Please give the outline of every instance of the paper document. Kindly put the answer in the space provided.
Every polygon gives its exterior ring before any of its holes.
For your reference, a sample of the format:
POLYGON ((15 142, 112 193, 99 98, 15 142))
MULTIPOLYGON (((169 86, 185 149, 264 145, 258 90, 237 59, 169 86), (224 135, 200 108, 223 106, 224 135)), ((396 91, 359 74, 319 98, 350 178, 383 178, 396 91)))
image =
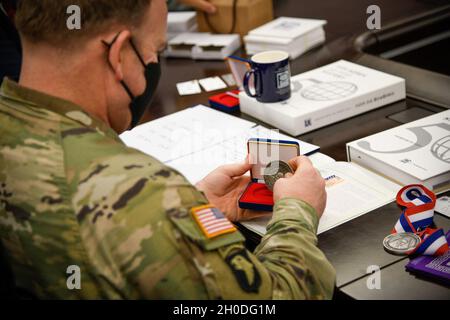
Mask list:
POLYGON ((195 183, 220 165, 241 162, 245 159, 247 152, 247 139, 252 138, 263 138, 277 140, 289 140, 299 142, 301 154, 310 154, 317 151, 319 147, 296 139, 269 129, 246 120, 220 112, 205 106, 199 105, 144 124, 124 133, 120 137, 126 145, 139 150, 156 158, 179 171, 188 178, 191 183, 195 183))
POLYGON ((197 94, 201 93, 201 89, 198 80, 191 80, 193 81, 189 81, 178 83, 176 85, 178 92, 180 96, 197 94))
POLYGON ((200 85, 201 85, 206 92, 209 92, 227 88, 227 86, 221 78, 217 76, 218 77, 212 77, 199 80, 200 85))
POLYGON ((253 122, 247 121, 215 110, 205 106, 200 105, 195 107, 189 108, 141 125, 130 131, 127 131, 120 136, 126 145, 137 149, 158 159, 163 162, 170 161, 203 149, 221 142, 234 136, 238 133, 256 125, 253 122))
POLYGON ((351 163, 341 162, 337 162, 332 164, 318 168, 322 176, 328 180, 326 189, 327 193, 327 204, 326 209, 320 221, 318 232, 320 233, 331 229, 341 224, 378 208, 395 200, 396 195, 401 186, 379 176, 371 172, 351 163))
POLYGON ((186 178, 193 184, 197 183, 209 173, 221 165, 243 162, 247 154, 247 141, 251 138, 262 138, 276 140, 287 140, 299 142, 301 154, 305 155, 317 151, 318 147, 301 141, 261 126, 257 126, 247 130, 243 130, 237 135, 223 141, 212 146, 177 159, 173 161, 168 161, 166 164, 176 169, 185 175, 186 178))

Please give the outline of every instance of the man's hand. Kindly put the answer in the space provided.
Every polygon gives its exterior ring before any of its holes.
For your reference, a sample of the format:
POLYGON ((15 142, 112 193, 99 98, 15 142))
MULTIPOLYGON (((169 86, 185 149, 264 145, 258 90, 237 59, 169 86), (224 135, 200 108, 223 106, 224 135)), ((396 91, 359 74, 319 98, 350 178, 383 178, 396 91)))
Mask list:
POLYGON ((304 201, 313 207, 316 211, 320 219, 324 211, 326 204, 326 199, 325 182, 318 172, 313 166, 310 160, 306 157, 300 156, 289 161, 289 165, 295 170, 295 174, 289 174, 284 178, 277 181, 274 187, 274 201, 277 201, 287 197, 296 198, 304 201))
POLYGON ((242 221, 252 219, 270 214, 266 212, 260 212, 249 210, 245 210, 238 207, 238 199, 251 180, 249 176, 245 176, 243 175, 251 169, 251 165, 247 159, 245 163, 226 165, 219 167, 207 176, 196 185, 198 189, 204 192, 209 202, 219 209, 232 221, 242 221))
POLYGON ((211 3, 206 0, 177 0, 181 3, 188 6, 192 7, 196 9, 207 13, 212 14, 216 12, 216 7, 211 3))

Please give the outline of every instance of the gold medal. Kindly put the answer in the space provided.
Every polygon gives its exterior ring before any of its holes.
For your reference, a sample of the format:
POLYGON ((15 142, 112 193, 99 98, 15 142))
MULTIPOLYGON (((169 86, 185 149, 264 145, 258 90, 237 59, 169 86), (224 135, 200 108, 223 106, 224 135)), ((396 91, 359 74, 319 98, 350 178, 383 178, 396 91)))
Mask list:
POLYGON ((273 191, 274 186, 277 180, 278 180, 285 177, 287 173, 294 173, 294 172, 290 166, 286 162, 280 161, 273 161, 268 164, 264 170, 264 179, 265 183, 269 189, 273 191))

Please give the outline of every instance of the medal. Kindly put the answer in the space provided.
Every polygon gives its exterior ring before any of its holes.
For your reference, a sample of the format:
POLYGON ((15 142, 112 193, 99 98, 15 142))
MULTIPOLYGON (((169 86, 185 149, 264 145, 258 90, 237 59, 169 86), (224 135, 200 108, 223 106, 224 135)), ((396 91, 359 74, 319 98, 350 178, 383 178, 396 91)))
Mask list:
POLYGON ((413 233, 401 233, 391 234, 386 237, 383 241, 383 245, 386 251, 393 254, 398 255, 407 255, 416 248, 421 241, 421 238, 417 235, 413 233))
POLYGON ((397 195, 397 204, 403 208, 401 215, 391 232, 391 234, 384 239, 383 244, 387 251, 394 254, 407 255, 431 255, 440 256, 447 252, 449 248, 443 229, 433 227, 434 208, 436 203, 436 197, 434 193, 422 185, 408 185, 401 189, 397 195))
POLYGON ((290 166, 286 162, 280 161, 273 161, 268 164, 264 170, 264 179, 265 183, 269 189, 273 191, 274 186, 277 180, 278 180, 285 177, 287 173, 294 173, 294 172, 290 166))

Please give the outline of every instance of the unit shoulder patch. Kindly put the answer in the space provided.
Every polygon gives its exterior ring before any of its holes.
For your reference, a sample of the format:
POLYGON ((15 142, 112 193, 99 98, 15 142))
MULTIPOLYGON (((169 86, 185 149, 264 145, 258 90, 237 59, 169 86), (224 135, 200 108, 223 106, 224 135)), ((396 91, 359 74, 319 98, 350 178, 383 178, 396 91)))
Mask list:
POLYGON ((231 253, 226 256, 225 260, 231 269, 236 278, 239 285, 244 291, 252 293, 258 293, 259 289, 261 285, 261 277, 253 262, 250 259, 246 250, 245 249, 241 249, 231 253))

